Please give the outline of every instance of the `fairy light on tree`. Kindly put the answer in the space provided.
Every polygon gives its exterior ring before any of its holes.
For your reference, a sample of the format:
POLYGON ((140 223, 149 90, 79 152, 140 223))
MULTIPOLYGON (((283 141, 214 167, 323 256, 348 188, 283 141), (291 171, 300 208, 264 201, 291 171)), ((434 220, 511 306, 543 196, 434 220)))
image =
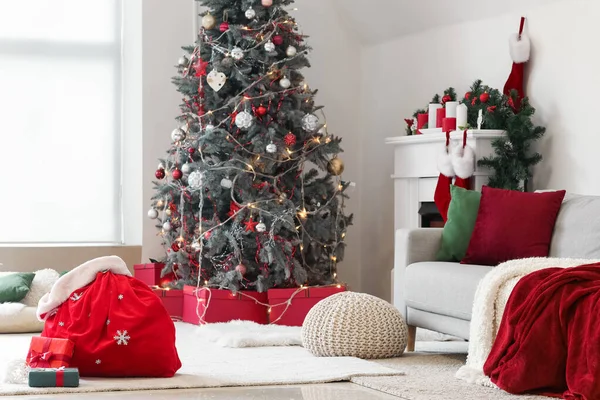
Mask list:
POLYGON ((287 10, 294 0, 278 0, 258 2, 254 0, 199 0, 209 10, 202 18, 202 25, 195 46, 186 47, 187 54, 179 59, 178 74, 173 80, 183 98, 171 145, 156 174, 156 190, 149 216, 156 219, 166 252, 164 273, 175 270, 182 284, 262 291, 275 287, 293 287, 337 284, 337 265, 344 259, 344 237, 353 218, 345 213, 346 185, 340 178, 345 166, 339 156, 341 139, 329 133, 323 108, 315 105, 315 92, 306 82, 301 70, 309 65, 307 55, 310 50, 294 19, 287 10))

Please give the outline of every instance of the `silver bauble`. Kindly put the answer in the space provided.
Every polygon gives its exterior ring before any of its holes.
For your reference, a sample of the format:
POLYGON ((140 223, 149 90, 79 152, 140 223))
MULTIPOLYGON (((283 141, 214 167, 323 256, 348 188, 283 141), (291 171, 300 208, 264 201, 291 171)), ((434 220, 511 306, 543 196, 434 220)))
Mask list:
POLYGON ((270 40, 269 41, 265 43, 264 47, 267 52, 273 52, 276 48, 275 44, 270 40))
POLYGON ((238 114, 237 115, 235 121, 236 126, 241 129, 247 129, 251 127, 253 123, 253 119, 252 115, 248 112, 247 111, 243 111, 238 114))
POLYGON ((216 25, 216 19, 210 14, 206 14, 202 19, 202 25, 204 28, 209 30, 214 28, 216 25))
POLYGON ((178 63, 179 66, 186 66, 189 62, 188 58, 185 56, 183 56, 179 58, 178 63))
POLYGON ((319 120, 317 116, 313 114, 308 114, 303 117, 302 122, 302 126, 305 131, 310 132, 316 130, 319 124, 319 120))
POLYGON ((171 136, 173 142, 179 142, 186 138, 186 134, 182 128, 177 128, 172 131, 171 136))
POLYGON ((164 222, 162 228, 163 226, 163 230, 167 232, 171 231, 172 228, 170 223, 171 222, 168 221, 164 222))
POLYGON ((256 225, 256 231, 261 233, 266 231, 266 225, 262 222, 260 222, 260 223, 256 225))
POLYGON ((228 177, 221 179, 220 185, 224 188, 229 189, 232 187, 233 183, 228 177))
POLYGON ((254 9, 252 8, 248 8, 250 9, 246 10, 245 15, 247 19, 254 19, 256 17, 256 13, 254 9))
POLYGON ((291 86, 291 82, 287 77, 286 79, 285 77, 281 79, 279 83, 282 88, 287 89, 291 86))
POLYGON ((214 125, 210 124, 207 124, 205 127, 205 132, 209 132, 213 130, 215 128, 214 125))
POLYGON ((155 209, 153 208, 148 211, 148 216, 150 219, 154 219, 158 218, 158 211, 155 209))
POLYGON ((286 55, 289 57, 293 57, 297 54, 297 50, 296 47, 292 46, 289 46, 286 51, 286 55))
POLYGON ((200 171, 194 171, 189 175, 188 180, 188 185, 193 189, 198 189, 202 187, 203 185, 204 174, 200 171))
POLYGON ((192 170, 191 165, 188 163, 186 163, 182 165, 181 170, 184 174, 189 174, 192 170))
POLYGON ((272 154, 277 152, 277 146, 273 143, 271 143, 266 146, 266 150, 267 152, 272 154))
POLYGON ((234 47, 231 52, 231 56, 234 57, 232 58, 238 61, 244 58, 244 52, 241 48, 237 47, 234 47))

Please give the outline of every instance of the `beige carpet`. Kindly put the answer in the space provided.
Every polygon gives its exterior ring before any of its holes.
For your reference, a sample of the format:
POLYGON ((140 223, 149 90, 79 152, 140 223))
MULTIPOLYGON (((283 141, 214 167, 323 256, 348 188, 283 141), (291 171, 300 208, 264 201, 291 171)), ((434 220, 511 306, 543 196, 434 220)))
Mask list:
POLYGON ((409 353, 400 358, 376 361, 381 365, 402 371, 406 375, 395 377, 355 377, 351 379, 353 383, 393 395, 406 400, 462 400, 466 399, 489 400, 516 400, 549 399, 548 397, 527 395, 521 396, 514 396, 500 390, 467 383, 454 377, 457 370, 466 363, 466 354, 438 354, 446 352, 459 352, 466 348, 466 343, 454 343, 449 343, 417 343, 417 350, 433 351, 438 353, 427 353, 423 352, 409 353))

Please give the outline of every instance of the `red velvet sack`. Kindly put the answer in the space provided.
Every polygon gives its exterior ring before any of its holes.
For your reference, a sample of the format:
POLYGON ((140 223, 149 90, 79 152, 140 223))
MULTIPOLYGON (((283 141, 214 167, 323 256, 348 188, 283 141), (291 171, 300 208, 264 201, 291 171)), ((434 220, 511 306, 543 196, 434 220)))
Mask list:
POLYGON ((110 271, 96 272, 98 265, 104 265, 96 259, 89 262, 97 264, 93 269, 85 264, 70 272, 57 282, 49 295, 43 297, 38 307, 38 316, 47 320, 41 336, 53 338, 65 338, 74 342, 75 349, 70 365, 79 369, 81 376, 146 377, 172 377, 181 366, 175 345, 175 327, 168 313, 160 300, 146 284, 130 276, 130 271, 114 273, 110 271), (71 292, 79 282, 89 281, 89 276, 96 276, 92 282, 71 292))

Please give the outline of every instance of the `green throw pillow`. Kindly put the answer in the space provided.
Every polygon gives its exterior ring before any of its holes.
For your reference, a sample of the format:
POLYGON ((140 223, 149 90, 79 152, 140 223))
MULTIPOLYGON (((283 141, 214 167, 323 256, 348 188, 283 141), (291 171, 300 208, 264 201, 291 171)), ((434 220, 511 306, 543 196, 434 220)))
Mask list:
POLYGON ((477 191, 470 191, 453 185, 451 188, 451 200, 448 211, 448 218, 443 231, 441 247, 437 254, 437 261, 461 261, 465 256, 475 226, 481 198, 481 193, 477 191))
POLYGON ((35 275, 34 273, 16 273, 0 277, 0 303, 11 302, 20 302, 28 293, 35 275))

